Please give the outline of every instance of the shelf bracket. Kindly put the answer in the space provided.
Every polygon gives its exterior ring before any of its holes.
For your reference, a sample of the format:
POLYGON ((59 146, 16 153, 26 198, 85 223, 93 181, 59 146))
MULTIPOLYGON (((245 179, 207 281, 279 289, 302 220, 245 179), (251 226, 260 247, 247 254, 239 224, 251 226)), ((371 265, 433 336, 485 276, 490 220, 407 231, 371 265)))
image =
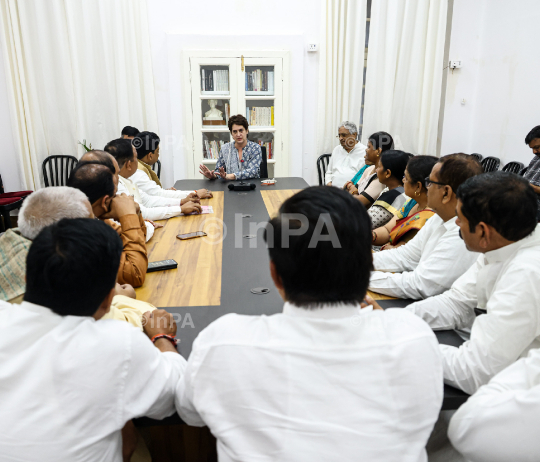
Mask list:
POLYGON ((241 55, 241 70, 243 73, 245 69, 244 62, 244 57, 245 56, 241 55))

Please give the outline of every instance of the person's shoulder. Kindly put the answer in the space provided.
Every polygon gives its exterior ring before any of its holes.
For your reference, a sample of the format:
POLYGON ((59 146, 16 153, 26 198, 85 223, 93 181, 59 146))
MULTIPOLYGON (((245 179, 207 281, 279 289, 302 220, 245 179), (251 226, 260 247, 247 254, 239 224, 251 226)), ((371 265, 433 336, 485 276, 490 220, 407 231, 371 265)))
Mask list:
POLYGON ((248 144, 249 144, 251 148, 256 150, 261 151, 261 147, 258 143, 251 141, 248 140, 248 144))
POLYGON ((136 183, 137 180, 144 180, 148 178, 147 175, 144 170, 140 169, 140 163, 139 166, 135 173, 129 178, 130 181, 134 183, 136 183))
POLYGON ((385 327, 393 332, 391 335, 394 339, 411 337, 416 338, 424 337, 431 340, 436 339, 432 329, 423 319, 409 311, 401 308, 389 308, 384 311, 385 321, 385 327))
POLYGON ((201 331, 197 339, 200 346, 211 346, 224 345, 236 343, 244 343, 247 339, 252 337, 256 331, 266 324, 268 317, 264 316, 242 315, 233 313, 229 313, 217 319, 201 331))

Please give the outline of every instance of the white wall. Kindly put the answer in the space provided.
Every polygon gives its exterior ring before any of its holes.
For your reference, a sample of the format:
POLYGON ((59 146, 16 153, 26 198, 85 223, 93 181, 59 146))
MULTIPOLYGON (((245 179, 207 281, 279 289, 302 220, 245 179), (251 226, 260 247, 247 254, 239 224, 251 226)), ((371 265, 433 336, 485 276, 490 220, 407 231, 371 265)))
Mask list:
POLYGON ((502 164, 516 160, 528 165, 533 153, 524 143, 524 138, 531 128, 540 124, 540 115, 538 111, 538 84, 540 72, 540 62, 538 58, 538 39, 540 19, 540 3, 536 0, 521 0, 517 3, 504 0, 455 0, 449 59, 463 59, 463 68, 448 74, 448 80, 441 149, 441 154, 456 152, 479 153, 485 156, 490 155, 501 158, 502 164), (466 100, 465 106, 460 103, 462 99, 466 100))
POLYGON ((0 138, 1 142, 0 153, 0 175, 2 176, 5 192, 21 191, 21 180, 19 174, 19 168, 13 136, 14 122, 11 117, 9 106, 8 91, 6 79, 6 72, 3 53, 3 49, 0 45, 0 138))
POLYGON ((181 73, 178 52, 184 49, 226 49, 267 50, 286 49, 292 51, 291 120, 291 142, 290 146, 291 166, 290 176, 302 176, 312 184, 316 183, 316 171, 315 134, 317 107, 318 54, 308 54, 305 50, 305 45, 313 40, 319 43, 321 0, 276 0, 272 2, 257 0, 234 0, 227 2, 211 0, 202 3, 170 0, 148 0, 148 9, 159 125, 161 139, 176 140, 163 150, 162 160, 163 166, 162 178, 166 186, 172 185, 175 180, 186 176, 186 157, 190 151, 181 143, 185 136, 184 129, 181 73))

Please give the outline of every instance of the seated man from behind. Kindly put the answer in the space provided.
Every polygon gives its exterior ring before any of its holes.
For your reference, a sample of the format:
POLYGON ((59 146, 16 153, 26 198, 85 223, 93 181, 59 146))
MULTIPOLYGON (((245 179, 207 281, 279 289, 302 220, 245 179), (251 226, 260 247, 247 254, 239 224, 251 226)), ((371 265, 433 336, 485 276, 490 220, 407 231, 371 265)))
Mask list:
POLYGON ((285 202, 267 230, 272 278, 285 303, 282 313, 269 316, 225 315, 203 330, 194 342, 185 375, 179 383, 176 403, 179 414, 189 425, 208 426, 217 439, 219 460, 238 461, 393 460, 421 462, 426 459, 425 446, 439 412, 443 396, 442 373, 436 337, 424 322, 401 309, 373 310, 371 306, 360 309, 366 293, 371 267, 371 224, 364 207, 346 192, 336 188, 312 187, 300 192, 285 202))
POLYGON ((132 140, 134 137, 140 133, 138 129, 134 127, 130 126, 125 126, 122 130, 121 134, 121 138, 124 139, 132 140))
POLYGON ((145 334, 126 323, 111 321, 96 322, 107 312, 115 292, 115 283, 122 251, 122 243, 115 231, 101 221, 92 219, 64 219, 44 229, 34 240, 27 256, 27 286, 23 303, 16 308, 5 302, 0 302, 0 354, 2 358, 2 385, 0 389, 0 459, 4 462, 53 460, 58 462, 85 461, 122 461, 122 443, 121 430, 131 418, 146 416, 161 419, 173 413, 175 387, 185 367, 185 362, 167 336, 173 339, 177 329, 171 315, 161 310, 145 314, 145 334), (154 346, 148 339, 154 337, 154 346))
POLYGON ((524 142, 530 147, 534 155, 533 159, 530 162, 526 171, 523 176, 530 184, 536 194, 539 210, 538 215, 540 218, 540 125, 533 128, 527 135, 524 142))
POLYGON ((467 249, 481 254, 474 265, 452 285, 451 289, 438 296, 409 305, 406 309, 420 316, 435 329, 471 328, 470 339, 459 348, 440 345, 443 356, 445 382, 472 394, 496 374, 533 348, 540 348, 540 265, 540 231, 537 227, 536 214, 536 197, 526 180, 511 173, 495 172, 480 175, 467 180, 458 190, 458 221, 467 249), (474 311, 476 307, 485 310, 487 314, 476 317, 474 311))
MULTIPOLYGON (((18 217, 19 229, 10 229, 0 237, 0 299, 12 303, 21 303, 26 289, 26 258, 32 241, 45 227, 55 223, 64 218, 94 218, 92 207, 84 193, 79 190, 68 187, 48 187, 35 192, 25 200, 18 217)), ((142 330, 141 318, 143 313, 156 309, 152 304, 136 300, 135 290, 128 284, 116 284, 116 296, 113 298, 110 311, 101 319, 115 319, 129 322, 142 330)))
POLYGON ((451 420, 448 435, 454 447, 470 462, 501 462, 536 461, 540 452, 540 441, 538 434, 540 415, 540 348, 530 352, 527 358, 521 359, 495 376, 488 384, 483 386, 459 408, 451 420))
POLYGON ((463 154, 452 154, 441 158, 434 166, 430 175, 426 180, 428 207, 436 213, 418 233, 414 238, 404 245, 396 248, 374 254, 374 268, 368 290, 399 298, 418 300, 440 294, 451 287, 454 281, 464 273, 476 260, 478 254, 467 250, 459 234, 459 228, 456 222, 457 189, 467 179, 483 172, 481 165, 473 157, 463 154))
POLYGON ((68 185, 82 191, 88 198, 91 204, 94 215, 117 231, 123 242, 124 249, 122 253, 118 276, 118 283, 123 284, 129 284, 135 287, 140 287, 144 282, 148 265, 147 251, 145 242, 146 234, 146 226, 143 218, 133 198, 124 194, 116 195, 117 190, 114 180, 114 176, 109 167, 98 161, 91 161, 87 162, 80 162, 72 172, 68 180, 68 185))
POLYGON ((118 193, 124 193, 133 197, 140 207, 142 215, 146 220, 160 220, 182 215, 201 212, 200 199, 193 193, 194 197, 189 196, 183 199, 162 197, 161 195, 150 195, 140 190, 136 184, 130 180, 138 170, 137 153, 130 140, 120 139, 116 139, 108 143, 104 149, 115 158, 120 169, 119 176, 118 193))
POLYGON ((163 188, 160 180, 155 172, 153 171, 152 166, 158 161, 160 153, 160 139, 156 133, 144 131, 137 134, 132 141, 133 145, 136 149, 138 161, 138 170, 132 176, 131 181, 137 185, 140 190, 151 196, 158 196, 180 200, 188 197, 193 198, 197 197, 200 199, 213 198, 211 192, 206 189, 201 189, 193 191, 183 191, 177 190, 173 187, 167 190, 163 188))
POLYGON ((333 186, 341 188, 352 178, 353 178, 364 164, 364 157, 366 153, 366 146, 362 144, 357 140, 358 130, 355 123, 348 121, 343 121, 338 128, 338 136, 340 144, 334 148, 325 175, 325 184, 329 186, 333 186))

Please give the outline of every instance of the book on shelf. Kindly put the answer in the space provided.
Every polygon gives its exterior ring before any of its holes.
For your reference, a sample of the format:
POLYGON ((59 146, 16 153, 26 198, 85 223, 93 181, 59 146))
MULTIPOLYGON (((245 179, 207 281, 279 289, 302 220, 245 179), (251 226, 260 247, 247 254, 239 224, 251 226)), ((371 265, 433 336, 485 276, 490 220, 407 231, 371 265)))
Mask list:
POLYGON ((202 68, 201 71, 201 79, 202 91, 206 91, 229 92, 229 74, 228 70, 213 70, 213 71, 202 68))
POLYGON ((262 147, 265 147, 266 149, 267 160, 273 159, 273 154, 274 156, 273 149, 273 141, 264 143, 262 142, 264 141, 260 140, 256 143, 258 144, 262 147))
POLYGON ((250 108, 248 106, 246 112, 246 116, 249 125, 254 126, 274 126, 274 106, 269 107, 254 107, 250 108))
POLYGON ((245 91, 257 91, 274 92, 274 71, 270 71, 259 69, 254 70, 246 72, 245 85, 245 91))

